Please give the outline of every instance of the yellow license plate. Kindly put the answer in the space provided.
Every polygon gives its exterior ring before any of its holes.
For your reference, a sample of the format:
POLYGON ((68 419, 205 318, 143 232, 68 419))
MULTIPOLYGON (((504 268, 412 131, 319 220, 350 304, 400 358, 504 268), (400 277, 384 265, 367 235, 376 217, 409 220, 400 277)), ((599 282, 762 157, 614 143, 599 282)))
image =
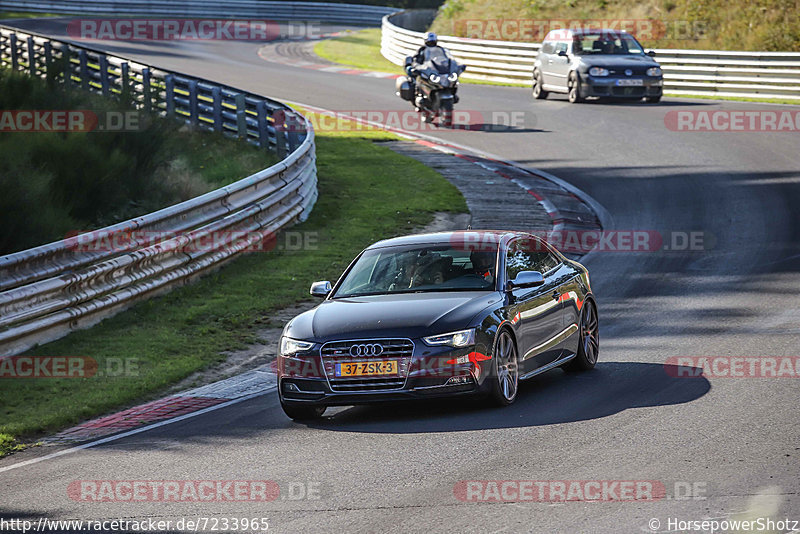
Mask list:
POLYGON ((398 361, 372 361, 370 362, 353 362, 337 363, 335 369, 335 377, 341 377, 379 376, 386 375, 393 375, 398 373, 398 361))

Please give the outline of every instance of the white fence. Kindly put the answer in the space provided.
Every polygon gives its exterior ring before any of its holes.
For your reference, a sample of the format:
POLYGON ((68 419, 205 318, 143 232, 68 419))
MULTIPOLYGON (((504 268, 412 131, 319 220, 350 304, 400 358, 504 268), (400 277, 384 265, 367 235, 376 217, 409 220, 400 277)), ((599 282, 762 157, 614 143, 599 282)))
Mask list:
POLYGON ((278 102, 204 80, 166 71, 13 28, 0 26, 0 65, 39 77, 56 77, 59 82, 99 93, 130 99, 138 108, 184 120, 187 124, 248 140, 285 158, 281 162, 230 185, 182 203, 93 232, 0 257, 0 357, 13 354, 93 324, 140 300, 186 283, 270 238, 281 228, 307 218, 317 198, 314 130, 305 118, 278 102), (153 243, 152 235, 165 234, 164 240, 153 243))
MULTIPOLYGON (((664 75, 664 90, 665 94, 800 100, 800 53, 784 52, 751 52, 655 49, 657 61, 661 64, 664 75)), ((538 53, 539 43, 512 42, 439 36, 440 43, 451 50, 456 58, 469 66, 464 76, 469 78, 509 83, 531 83, 534 60, 538 53)), ((405 57, 415 52, 422 43, 424 33, 405 29, 410 26, 419 26, 419 18, 427 14, 408 11, 385 16, 382 22, 381 54, 392 62, 401 66, 405 57)))

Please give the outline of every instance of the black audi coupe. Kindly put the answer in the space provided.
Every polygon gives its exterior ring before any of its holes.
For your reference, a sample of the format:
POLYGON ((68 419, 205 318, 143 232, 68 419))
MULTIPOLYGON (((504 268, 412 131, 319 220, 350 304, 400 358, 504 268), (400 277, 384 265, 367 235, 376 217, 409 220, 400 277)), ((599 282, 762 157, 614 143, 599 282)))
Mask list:
POLYGON ((313 283, 310 294, 324 299, 320 305, 291 319, 282 333, 278 359, 278 391, 282 407, 289 417, 299 420, 320 417, 328 406, 460 395, 483 395, 500 406, 514 403, 520 381, 558 366, 569 372, 593 369, 598 355, 598 314, 586 267, 565 257, 538 236, 520 232, 496 231, 461 231, 407 236, 377 242, 360 253, 333 287, 328 281, 313 283))

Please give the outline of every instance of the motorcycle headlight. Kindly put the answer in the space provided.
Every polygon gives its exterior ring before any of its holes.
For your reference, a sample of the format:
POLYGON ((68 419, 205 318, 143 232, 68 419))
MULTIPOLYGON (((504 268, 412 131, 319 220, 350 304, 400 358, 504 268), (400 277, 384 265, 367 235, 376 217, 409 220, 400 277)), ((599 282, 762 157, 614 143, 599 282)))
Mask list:
POLYGON ((307 351, 313 347, 314 343, 312 342, 297 340, 283 336, 280 341, 280 354, 283 356, 287 356, 295 354, 299 352, 307 351))
POLYGON ((608 69, 600 67, 593 67, 589 69, 589 74, 592 76, 596 76, 600 77, 609 75, 609 73, 608 69))
POLYGON ((475 341, 475 328, 427 337, 422 339, 425 343, 432 346, 445 345, 457 348, 474 345, 475 341))
POLYGON ((454 72, 448 75, 448 80, 452 82, 454 82, 458 80, 458 73, 454 72))
POLYGON ((441 78, 439 75, 435 74, 431 74, 430 77, 430 81, 434 82, 435 83, 439 83, 441 79, 441 78))
POLYGON ((647 69, 646 74, 649 76, 661 76, 662 74, 662 70, 658 67, 654 67, 647 69))

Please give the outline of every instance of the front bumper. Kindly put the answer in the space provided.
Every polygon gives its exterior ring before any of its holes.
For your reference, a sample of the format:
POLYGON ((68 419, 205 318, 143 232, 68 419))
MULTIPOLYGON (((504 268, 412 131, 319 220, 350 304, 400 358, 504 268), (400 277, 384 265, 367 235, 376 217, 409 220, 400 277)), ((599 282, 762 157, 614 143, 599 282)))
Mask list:
POLYGON ((663 77, 634 76, 621 78, 616 76, 598 77, 585 75, 581 87, 581 92, 583 97, 615 97, 620 98, 653 97, 662 96, 663 88, 663 77))
POLYGON ((477 394, 484 393, 493 362, 486 357, 486 347, 481 345, 458 349, 447 347, 432 347, 425 345, 419 340, 414 340, 412 352, 405 356, 384 355, 373 358, 354 358, 347 355, 335 357, 323 357, 318 347, 306 354, 289 358, 278 357, 278 388, 281 401, 285 404, 311 404, 328 406, 366 404, 385 401, 396 401, 477 394), (398 359, 400 372, 392 377, 357 379, 343 379, 335 377, 335 362, 353 361, 364 362, 389 360, 398 359), (446 363, 455 360, 460 363, 446 363))

